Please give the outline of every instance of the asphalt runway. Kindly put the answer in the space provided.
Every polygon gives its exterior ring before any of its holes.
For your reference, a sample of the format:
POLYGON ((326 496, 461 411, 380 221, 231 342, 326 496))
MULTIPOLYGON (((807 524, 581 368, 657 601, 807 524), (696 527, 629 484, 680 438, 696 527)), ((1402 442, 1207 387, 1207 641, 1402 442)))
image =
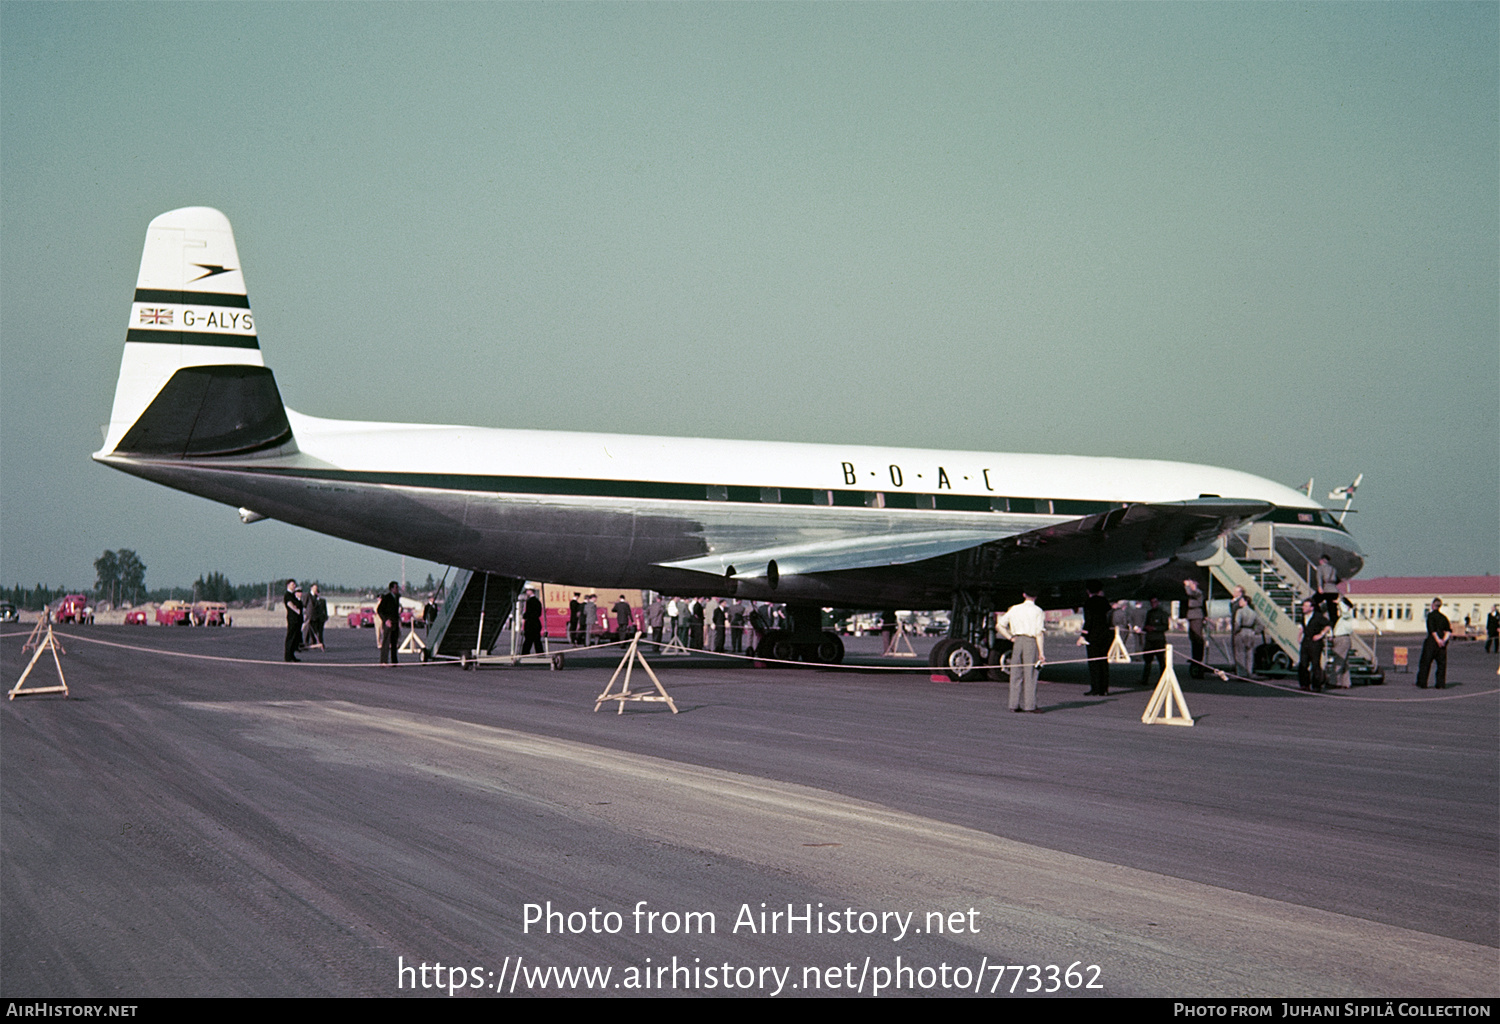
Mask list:
MULTIPOLYGON (((329 631, 332 650, 279 664, 280 630, 63 629, 70 699, 43 696, 7 701, 0 716, 0 993, 7 997, 362 995, 747 994, 1023 994, 1029 990, 1079 996, 1500 996, 1500 676, 1478 642, 1454 646, 1447 691, 1417 691, 1410 678, 1325 696, 1179 674, 1196 726, 1142 725, 1146 689, 1090 698, 1081 666, 1048 667, 1036 715, 1008 714, 1003 683, 934 684, 923 674, 711 666, 696 658, 651 658, 682 713, 651 703, 593 713, 615 659, 573 657, 566 668, 377 667, 369 634, 329 631), (88 640, 149 646, 144 653, 88 640)), ((0 675, 9 687, 23 668, 23 631, 0 638, 0 675)))

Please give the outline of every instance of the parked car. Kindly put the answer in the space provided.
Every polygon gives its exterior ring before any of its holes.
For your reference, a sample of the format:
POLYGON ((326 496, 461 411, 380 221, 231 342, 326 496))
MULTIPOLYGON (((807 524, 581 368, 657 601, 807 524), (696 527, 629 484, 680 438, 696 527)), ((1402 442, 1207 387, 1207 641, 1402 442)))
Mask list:
POLYGON ((59 623, 69 623, 88 624, 93 622, 93 609, 88 605, 86 596, 81 594, 69 594, 60 600, 54 615, 54 620, 59 623))
POLYGON ((147 619, 146 611, 142 609, 134 609, 127 612, 124 619, 124 624, 135 625, 147 625, 147 619))
POLYGON ((169 600, 161 603, 156 612, 155 617, 158 625, 191 625, 191 609, 187 602, 175 600, 169 600))
POLYGON ((14 622, 18 620, 18 616, 16 608, 14 604, 10 602, 0 602, 0 622, 14 622))
POLYGON ((227 614, 227 606, 224 602, 198 601, 193 604, 191 614, 193 624, 200 626, 226 626, 230 624, 230 620, 227 614))
POLYGON ((375 628, 375 608, 371 606, 363 606, 348 614, 348 627, 353 628, 375 628))

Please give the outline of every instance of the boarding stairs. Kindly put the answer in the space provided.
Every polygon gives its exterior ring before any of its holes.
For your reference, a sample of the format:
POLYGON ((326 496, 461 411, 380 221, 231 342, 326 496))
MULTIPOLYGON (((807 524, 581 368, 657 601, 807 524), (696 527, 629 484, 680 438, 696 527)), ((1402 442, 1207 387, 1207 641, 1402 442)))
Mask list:
POLYGON ((478 653, 487 654, 492 651, 514 607, 519 581, 490 573, 458 569, 447 591, 447 598, 428 636, 428 648, 434 656, 467 659, 478 653))
MULTIPOLYGON (((1277 551, 1269 524, 1254 524, 1252 536, 1236 538, 1236 546, 1244 551, 1244 557, 1235 557, 1222 539, 1215 554, 1199 562, 1228 590, 1242 588, 1260 619, 1260 627, 1266 640, 1280 648, 1279 669, 1286 670, 1296 665, 1300 655, 1297 613, 1302 601, 1315 596, 1315 588, 1277 551)), ((1349 670, 1351 682, 1357 684, 1381 683, 1385 680, 1374 647, 1358 634, 1350 634, 1349 670)), ((1353 615, 1355 610, 1345 605, 1340 615, 1353 615)), ((1325 654, 1331 654, 1331 645, 1325 645, 1325 654)))

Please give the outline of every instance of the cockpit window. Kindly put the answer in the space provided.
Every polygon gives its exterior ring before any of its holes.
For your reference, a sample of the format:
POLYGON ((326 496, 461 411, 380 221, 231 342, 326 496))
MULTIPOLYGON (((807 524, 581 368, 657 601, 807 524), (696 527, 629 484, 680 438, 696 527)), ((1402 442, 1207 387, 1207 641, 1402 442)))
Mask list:
POLYGON ((1346 528, 1340 523, 1335 515, 1324 510, 1300 509, 1279 507, 1265 518, 1272 522, 1290 524, 1319 526, 1347 532, 1346 528))

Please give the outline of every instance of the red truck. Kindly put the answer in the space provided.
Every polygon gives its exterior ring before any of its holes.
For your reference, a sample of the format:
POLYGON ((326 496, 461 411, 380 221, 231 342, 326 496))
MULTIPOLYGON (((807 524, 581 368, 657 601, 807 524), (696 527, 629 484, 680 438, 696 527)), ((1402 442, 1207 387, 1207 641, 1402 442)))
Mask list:
POLYGON ((191 619, 194 625, 205 626, 228 626, 231 621, 227 613, 227 606, 224 602, 198 601, 193 604, 191 611, 191 619))
POLYGON ((161 603, 156 612, 155 618, 158 625, 191 625, 191 608, 185 601, 168 600, 161 603))
MULTIPOLYGON (((375 628, 376 609, 372 606, 364 606, 348 614, 348 624, 350 628, 357 628, 362 627, 375 628)), ((402 605, 400 613, 401 622, 405 626, 409 626, 413 623, 414 614, 411 608, 402 605)))
POLYGON ((93 622, 93 614, 85 595, 79 594, 69 594, 60 600, 54 614, 54 620, 59 623, 70 623, 87 624, 93 622))

